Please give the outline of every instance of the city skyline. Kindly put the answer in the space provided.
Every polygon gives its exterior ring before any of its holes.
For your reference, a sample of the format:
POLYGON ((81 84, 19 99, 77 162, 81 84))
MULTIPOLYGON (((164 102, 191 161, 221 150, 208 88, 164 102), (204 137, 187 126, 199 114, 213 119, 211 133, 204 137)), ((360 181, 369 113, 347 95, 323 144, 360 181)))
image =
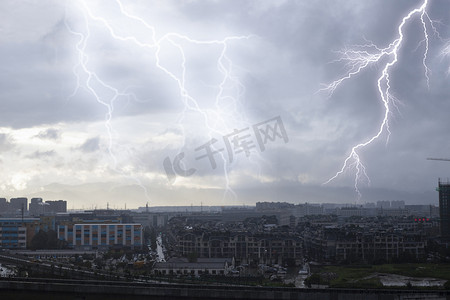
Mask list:
POLYGON ((450 44, 450 3, 434 1, 338 1, 324 0, 312 3, 288 1, 264 3, 253 1, 224 1, 179 3, 175 1, 125 2, 80 1, 76 2, 38 1, 29 3, 5 1, 0 4, 0 53, 5 59, 1 74, 0 109, 0 198, 22 197, 66 200, 69 207, 124 207, 165 206, 252 205, 260 201, 355 203, 402 200, 409 204, 438 204, 438 178, 450 178, 450 163, 425 160, 429 157, 450 158, 448 133, 450 44), (399 55, 389 71, 389 81, 377 82, 393 55, 376 56, 382 47, 399 55), (381 101, 379 91, 388 87, 389 112, 381 101), (352 155, 352 148, 375 137, 381 128, 379 137, 352 155), (349 169, 336 177, 348 158, 349 169), (331 84, 352 73, 349 78, 336 85, 331 84), (356 75, 356 70, 369 60, 369 64, 356 75), (380 127, 387 115, 390 126, 380 127))
POLYGON ((284 206, 302 206, 319 207, 332 209, 339 208, 350 208, 367 209, 371 210, 380 208, 397 210, 398 209, 406 213, 410 207, 430 207, 439 208, 439 203, 411 203, 400 200, 382 200, 371 202, 358 203, 356 202, 310 202, 263 201, 259 201, 251 204, 231 205, 204 205, 202 201, 198 206, 193 203, 184 205, 163 205, 127 206, 126 202, 123 203, 111 204, 107 201, 105 205, 101 204, 93 204, 89 206, 84 205, 77 207, 72 203, 65 200, 55 200, 36 198, 19 197, 8 199, 0 197, 0 213, 10 216, 17 216, 21 214, 21 206, 26 214, 31 214, 38 215, 47 213, 52 214, 59 213, 89 211, 134 211, 160 213, 169 212, 218 212, 224 209, 254 209, 266 205, 271 206, 279 206, 285 208, 284 206))

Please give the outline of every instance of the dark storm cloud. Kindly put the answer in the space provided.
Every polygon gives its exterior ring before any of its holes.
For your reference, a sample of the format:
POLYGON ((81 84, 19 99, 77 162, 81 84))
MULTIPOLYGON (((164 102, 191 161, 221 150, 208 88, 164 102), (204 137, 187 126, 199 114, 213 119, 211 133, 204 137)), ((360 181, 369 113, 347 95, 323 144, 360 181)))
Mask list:
MULTIPOLYGON (((366 43, 363 38, 372 40, 382 47, 387 46, 398 34, 397 27, 406 11, 419 2, 397 1, 380 4, 376 2, 357 3, 355 11, 351 6, 338 2, 321 5, 316 2, 300 7, 289 2, 269 11, 262 11, 257 15, 262 21, 258 23, 248 19, 248 24, 258 24, 253 32, 268 39, 279 54, 271 66, 263 57, 271 52, 270 48, 256 55, 269 71, 247 79, 246 83, 248 99, 256 99, 247 106, 259 116, 274 110, 284 110, 286 114, 293 113, 292 118, 284 117, 285 122, 293 129, 291 134, 300 136, 310 130, 315 121, 320 120, 336 126, 336 135, 324 142, 319 134, 307 152, 293 150, 291 155, 272 155, 275 162, 271 172, 279 175, 300 172, 318 175, 325 181, 334 175, 341 167, 352 146, 366 141, 378 131, 383 112, 375 82, 380 74, 382 64, 375 65, 343 84, 329 100, 325 94, 315 94, 320 87, 319 83, 327 83, 340 77, 345 69, 342 64, 329 62, 340 57, 336 51, 358 43, 366 43), (299 119, 293 114, 304 114, 299 118, 309 123, 293 121, 299 119)), ((430 77, 433 90, 427 91, 422 62, 424 46, 420 43, 424 37, 416 14, 415 21, 405 27, 405 40, 400 50, 401 58, 393 71, 391 92, 404 103, 399 106, 400 113, 392 106, 391 137, 389 144, 385 146, 387 135, 383 135, 374 145, 359 152, 374 183, 394 189, 403 189, 409 186, 416 190, 428 190, 427 186, 434 186, 437 174, 425 166, 424 154, 439 143, 445 149, 450 149, 449 144, 443 138, 450 122, 445 116, 450 97, 447 80, 442 80, 442 66, 433 68, 438 75, 430 77), (442 109, 433 113, 438 106, 442 109)), ((349 170, 343 180, 351 185, 354 177, 349 170)), ((449 36, 448 28, 440 27, 444 36, 449 36)), ((430 50, 429 58, 435 50, 430 50)))
POLYGON ((47 50, 43 50, 46 41, 39 41, 35 43, 25 42, 17 44, 1 44, 0 49, 0 56, 9 58, 8 63, 3 66, 4 71, 0 73, 0 81, 4 86, 0 92, 0 108, 3 113, 1 118, 0 125, 16 128, 24 128, 44 124, 51 124, 63 121, 72 121, 79 120, 82 114, 85 120, 90 120, 95 112, 95 103, 81 99, 70 101, 69 96, 75 87, 75 82, 70 66, 59 65, 57 60, 65 61, 64 55, 55 48, 55 53, 51 54, 47 50), (47 57, 52 54, 54 62, 47 57))
MULTIPOLYGON (((8 37, 0 43, 0 56, 5 58, 0 75, 0 127, 21 128, 60 123, 88 126, 94 122, 103 122, 110 108, 114 127, 122 117, 127 120, 122 136, 147 123, 134 123, 137 116, 157 124, 158 130, 146 133, 144 138, 133 135, 129 147, 137 154, 123 163, 140 172, 165 174, 162 163, 166 156, 172 158, 181 151, 186 151, 186 164, 199 170, 193 178, 207 185, 211 178, 226 185, 226 177, 220 168, 213 170, 207 161, 196 160, 194 149, 208 141, 210 135, 221 140, 220 133, 211 134, 206 124, 186 121, 177 123, 184 131, 169 132, 169 124, 185 119, 178 114, 191 102, 182 97, 185 92, 195 97, 201 109, 223 109, 215 102, 223 74, 227 72, 242 85, 239 95, 240 105, 231 119, 242 113, 249 124, 281 115, 288 132, 290 143, 269 147, 261 156, 260 166, 245 158, 227 165, 232 176, 239 176, 238 185, 244 198, 251 199, 251 191, 262 190, 257 177, 273 179, 271 196, 281 195, 288 200, 302 194, 313 199, 327 198, 341 201, 354 199, 354 170, 350 170, 328 186, 319 185, 339 171, 352 146, 366 141, 377 132, 384 113, 376 85, 386 59, 372 65, 358 75, 344 82, 330 98, 326 92, 318 92, 323 85, 337 79, 348 70, 344 62, 338 62, 340 50, 372 41, 379 47, 387 47, 398 35, 398 25, 409 10, 420 5, 420 1, 355 1, 341 0, 264 2, 232 0, 228 1, 214 1, 164 2, 163 8, 144 2, 124 5, 140 17, 153 23, 150 10, 163 13, 163 19, 170 23, 155 27, 158 38, 169 31, 176 31, 196 39, 220 39, 230 35, 251 35, 248 39, 229 41, 223 67, 217 60, 223 48, 194 45, 174 39, 187 49, 184 57, 176 46, 167 42, 160 49, 161 63, 180 77, 183 69, 176 63, 185 62, 186 70, 183 81, 185 91, 181 92, 177 82, 157 67, 154 51, 111 38, 101 23, 91 21, 91 35, 86 48, 86 64, 107 84, 115 87, 122 95, 115 99, 113 91, 92 80, 88 83, 103 92, 98 100, 86 86, 87 75, 80 66, 77 46, 82 36, 70 32, 66 25, 85 33, 81 11, 74 9, 65 15, 63 6, 55 2, 25 6, 19 9, 23 22, 11 19, 1 29, 12 28, 8 37), (171 144, 182 139, 184 134, 184 146, 171 144), (168 114, 155 122, 151 116, 168 114)), ((388 144, 386 134, 359 153, 373 186, 363 192, 363 200, 394 197, 411 197, 404 190, 428 191, 438 177, 446 177, 448 170, 444 165, 424 160, 426 156, 450 157, 450 142, 448 137, 450 102, 449 78, 445 76, 450 62, 437 54, 444 45, 430 30, 430 50, 427 60, 430 70, 430 89, 426 84, 423 62, 424 42, 420 19, 416 15, 415 20, 404 27, 405 39, 399 52, 399 59, 391 74, 391 93, 401 101, 398 111, 392 106, 390 125, 391 135, 388 144)), ((69 147, 88 153, 100 150, 105 131, 95 133, 88 131, 94 137, 69 147)), ((449 2, 429 1, 429 16, 448 24, 449 2)), ((56 140, 66 133, 49 128, 35 136, 44 140, 56 140)), ((13 148, 13 139, 4 134, 0 138, 0 151, 13 148)), ((435 21, 435 26, 444 40, 450 37, 449 28, 435 21)), ((104 2, 108 9, 97 11, 105 17, 117 10, 117 5, 104 2)), ((53 155, 51 151, 29 151, 35 159, 53 155)), ((225 96, 222 103, 227 109, 234 104, 225 96)), ((228 91, 238 89, 228 82, 222 86, 228 91)), ((1 11, 9 11, 8 3, 3 2, 1 11)), ((133 26, 118 24, 125 31, 133 26)), ((191 118, 204 120, 200 113, 191 118)), ((231 125, 240 129, 240 123, 231 125)))
MULTIPOLYGON (((21 32, 17 32, 18 40, 13 42, 0 44, 0 56, 8 58, 0 73, 0 109, 2 113, 0 120, 0 126, 16 128, 23 128, 46 124, 54 124, 60 122, 74 122, 103 120, 108 110, 96 99, 94 95, 81 86, 77 86, 77 76, 84 76, 73 72, 78 60, 76 49, 80 37, 70 33, 63 20, 59 19, 55 23, 43 28, 39 38, 31 40, 20 40, 21 32)), ((175 94, 166 90, 164 77, 148 68, 142 68, 142 59, 136 56, 132 59, 123 59, 117 60, 117 56, 103 55, 100 59, 92 53, 92 60, 99 61, 96 71, 100 75, 109 74, 104 77, 107 83, 115 85, 118 81, 123 83, 122 91, 129 96, 118 97, 117 107, 113 114, 118 116, 140 114, 153 111, 172 109, 174 101, 178 101, 175 94)))

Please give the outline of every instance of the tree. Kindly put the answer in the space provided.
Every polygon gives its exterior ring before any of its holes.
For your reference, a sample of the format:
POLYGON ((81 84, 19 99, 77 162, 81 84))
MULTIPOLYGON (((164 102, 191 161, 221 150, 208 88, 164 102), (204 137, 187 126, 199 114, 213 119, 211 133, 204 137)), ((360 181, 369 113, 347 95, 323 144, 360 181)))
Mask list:
POLYGON ((156 231, 153 227, 150 232, 150 239, 151 249, 154 251, 158 250, 157 249, 157 236, 156 231))
POLYGON ((448 281, 444 284, 444 288, 447 290, 450 290, 450 280, 448 281))
POLYGON ((324 281, 322 280, 320 274, 316 273, 313 273, 313 274, 306 278, 304 282, 309 287, 311 287, 312 284, 319 284, 324 281))
POLYGON ((67 241, 66 240, 58 239, 57 242, 57 249, 68 249, 69 247, 69 245, 67 241))
POLYGON ((32 237, 30 248, 34 250, 41 249, 53 249, 62 248, 62 246, 67 245, 67 242, 62 241, 58 240, 57 235, 57 233, 53 230, 46 231, 40 230, 39 231, 39 232, 32 237))
POLYGON ((39 232, 35 234, 31 241, 31 245, 30 248, 34 250, 41 249, 45 249, 47 244, 48 238, 48 236, 46 232, 41 230, 39 230, 39 232))
POLYGON ((53 230, 49 230, 47 233, 47 241, 46 248, 49 249, 57 249, 58 242, 57 233, 53 230))

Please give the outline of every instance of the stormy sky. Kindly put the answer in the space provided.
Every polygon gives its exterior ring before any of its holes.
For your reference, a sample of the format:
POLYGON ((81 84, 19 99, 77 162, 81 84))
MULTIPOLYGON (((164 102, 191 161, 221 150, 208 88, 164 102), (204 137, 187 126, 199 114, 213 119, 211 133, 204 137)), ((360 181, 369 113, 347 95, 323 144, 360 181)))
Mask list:
POLYGON ((383 200, 403 200, 410 204, 437 203, 437 179, 450 177, 450 162, 425 160, 427 157, 450 158, 450 56, 446 55, 450 48, 450 1, 429 0, 425 9, 412 14, 399 33, 399 25, 408 13, 422 6, 422 1, 359 0, 281 1, 43 1, 0 1, 0 181, 1 197, 41 197, 46 200, 65 199, 71 208, 127 207, 170 205, 251 205, 258 201, 361 203, 383 200), (376 136, 381 128, 379 136, 350 157, 344 172, 326 184, 343 166, 353 147, 376 136), (388 126, 382 126, 386 110, 381 95, 388 101, 388 126), (347 76, 332 93, 328 85, 347 76), (387 64, 391 64, 381 83, 381 94, 377 85, 387 64))

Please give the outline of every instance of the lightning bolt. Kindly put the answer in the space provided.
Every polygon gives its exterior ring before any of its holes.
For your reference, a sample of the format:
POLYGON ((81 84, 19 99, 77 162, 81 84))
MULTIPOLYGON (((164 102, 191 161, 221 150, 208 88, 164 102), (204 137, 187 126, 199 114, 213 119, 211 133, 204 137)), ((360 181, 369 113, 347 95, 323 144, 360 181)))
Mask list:
MULTIPOLYGON (((449 57, 450 55, 450 43, 448 43, 441 52, 441 55, 445 57, 449 57)), ((447 75, 450 75, 450 65, 447 71, 447 75)))
MULTIPOLYGON (((117 25, 114 19, 101 16, 87 1, 79 1, 79 9, 82 13, 84 28, 83 32, 73 29, 67 21, 66 26, 70 32, 79 38, 76 48, 78 55, 74 71, 77 80, 76 91, 70 96, 74 96, 81 87, 86 88, 95 100, 106 108, 106 116, 105 125, 109 141, 108 152, 113 161, 114 168, 123 174, 117 167, 117 161, 114 151, 114 133, 111 122, 113 118, 115 101, 121 97, 125 97, 129 100, 135 98, 134 94, 126 92, 126 89, 122 91, 102 80, 98 74, 88 66, 89 56, 87 48, 90 37, 90 27, 92 22, 103 27, 112 39, 144 49, 153 56, 156 62, 154 66, 176 83, 184 109, 178 119, 180 125, 188 112, 195 112, 200 114, 211 137, 218 134, 223 134, 223 128, 229 129, 227 120, 234 120, 234 127, 237 121, 242 123, 245 118, 243 110, 239 110, 239 99, 245 90, 243 86, 233 74, 234 65, 227 55, 228 45, 233 41, 248 39, 251 36, 229 36, 222 39, 204 40, 194 39, 185 35, 174 32, 167 33, 158 38, 156 28, 140 17, 129 12, 120 0, 116 0, 116 4, 121 16, 138 24, 145 30, 145 40, 131 31, 119 32, 115 29, 117 25), (222 75, 214 105, 215 109, 203 109, 196 98, 192 95, 187 87, 186 77, 187 67, 186 69, 187 58, 183 47, 183 43, 201 46, 219 46, 221 50, 216 62, 218 72, 222 75), (176 49, 181 58, 180 66, 181 71, 178 75, 163 64, 161 60, 162 43, 168 43, 176 49), (230 86, 235 88, 237 95, 231 96, 226 93, 230 86), (224 101, 228 110, 224 109, 224 101)), ((234 195, 229 183, 227 161, 224 155, 220 154, 224 163, 223 167, 226 183, 226 191, 234 195)), ((148 199, 147 189, 142 184, 138 178, 133 179, 144 189, 148 199)), ((183 136, 186 143, 186 135, 183 136)))
POLYGON ((150 199, 147 188, 145 187, 137 177, 128 175, 123 171, 119 170, 117 166, 117 159, 113 151, 113 140, 114 136, 113 132, 112 121, 115 101, 120 97, 125 97, 130 98, 132 94, 120 92, 118 89, 108 84, 98 76, 96 72, 88 68, 89 56, 86 51, 86 48, 91 35, 88 18, 84 14, 83 16, 84 32, 79 32, 71 28, 69 22, 65 19, 65 24, 70 33, 78 37, 79 41, 76 45, 77 61, 73 68, 73 72, 76 78, 76 86, 72 94, 68 97, 69 99, 75 96, 81 88, 85 89, 92 95, 97 102, 106 108, 105 122, 105 126, 108 138, 108 151, 109 155, 113 161, 113 169, 130 179, 136 182, 143 190, 146 198, 150 199), (108 92, 100 92, 99 89, 101 89, 108 92))
POLYGON ((429 88, 429 75, 430 71, 427 65, 427 58, 429 47, 429 30, 440 39, 440 36, 427 12, 428 0, 424 0, 421 5, 411 10, 402 20, 397 29, 397 36, 386 48, 381 48, 370 42, 366 44, 353 47, 340 52, 341 56, 336 62, 342 62, 346 64, 348 71, 344 76, 332 82, 319 91, 326 91, 330 98, 336 89, 344 82, 351 79, 360 73, 370 65, 377 63, 383 63, 381 73, 377 81, 377 87, 380 100, 384 107, 384 112, 382 120, 376 133, 365 141, 358 144, 352 147, 350 153, 345 159, 341 168, 336 174, 322 184, 327 184, 339 177, 347 170, 352 168, 355 170, 354 187, 358 200, 362 197, 359 188, 359 183, 366 180, 369 185, 370 180, 366 172, 366 168, 362 162, 359 153, 366 147, 379 138, 383 133, 387 133, 386 144, 389 140, 390 133, 389 126, 389 117, 392 107, 398 108, 395 103, 399 101, 391 94, 391 88, 390 79, 392 69, 398 61, 399 50, 404 40, 404 28, 407 23, 412 22, 416 17, 420 20, 423 31, 423 38, 424 50, 422 58, 422 62, 427 85, 429 88))

